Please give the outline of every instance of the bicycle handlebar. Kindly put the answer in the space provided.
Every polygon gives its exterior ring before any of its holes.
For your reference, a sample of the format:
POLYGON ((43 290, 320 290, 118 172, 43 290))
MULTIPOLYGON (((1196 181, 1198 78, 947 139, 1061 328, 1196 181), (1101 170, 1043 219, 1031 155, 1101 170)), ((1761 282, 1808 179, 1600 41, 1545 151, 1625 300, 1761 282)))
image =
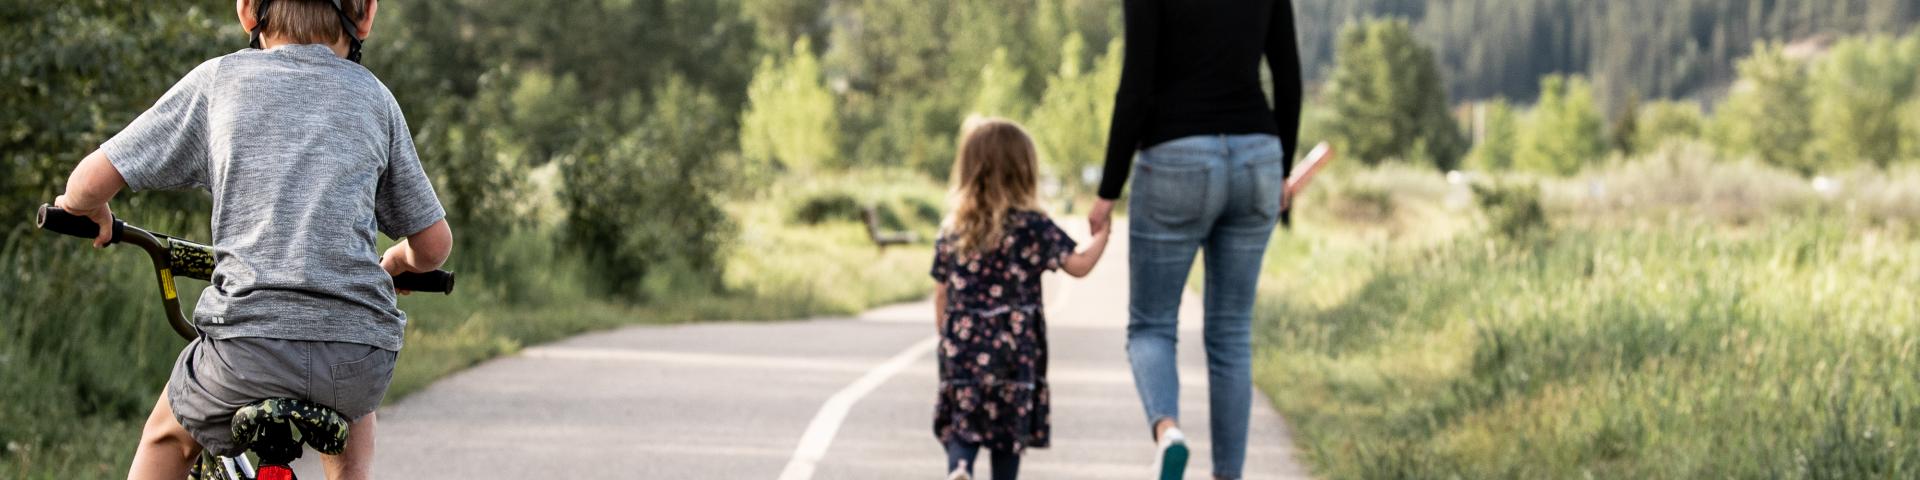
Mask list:
MULTIPOLYGON (((204 281, 211 280, 213 249, 204 245, 146 231, 115 218, 113 222, 113 238, 110 244, 119 243, 124 239, 137 243, 155 257, 157 267, 168 270, 167 276, 177 275, 204 281)), ((39 229, 90 240, 97 237, 99 225, 89 218, 69 213, 60 208, 42 204, 36 215, 36 225, 39 229)), ((454 286, 454 273, 442 270, 421 273, 407 272, 393 276, 394 289, 401 290, 451 294, 454 286)))
POLYGON ((429 272, 404 272, 393 276, 393 282, 396 290, 404 290, 418 292, 433 292, 451 294, 454 287, 454 273, 442 270, 437 270, 429 272))
MULTIPOLYGON (((38 210, 36 216, 36 226, 41 229, 62 234, 91 240, 97 238, 99 225, 88 217, 70 214, 62 209, 43 204, 38 210)), ((119 242, 125 227, 125 223, 116 217, 113 222, 113 236, 110 244, 119 242)))

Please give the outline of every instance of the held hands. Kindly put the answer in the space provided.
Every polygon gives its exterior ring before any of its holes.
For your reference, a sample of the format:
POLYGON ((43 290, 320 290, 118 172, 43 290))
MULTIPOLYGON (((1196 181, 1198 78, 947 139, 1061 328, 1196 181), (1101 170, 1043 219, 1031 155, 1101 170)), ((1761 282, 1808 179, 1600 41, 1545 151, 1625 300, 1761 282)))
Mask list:
POLYGON ((1113 206, 1113 200, 1099 199, 1089 213, 1090 227, 1093 239, 1085 245, 1083 250, 1069 255, 1062 266, 1062 270, 1074 277, 1083 277, 1089 274, 1098 263, 1109 241, 1112 231, 1111 213, 1113 206))
POLYGON ((1114 200, 1101 198, 1096 201, 1089 213, 1089 223, 1091 233, 1096 237, 1102 237, 1110 234, 1112 212, 1114 205, 1114 200))
POLYGON ((59 195, 54 201, 54 206, 62 209, 71 214, 87 217, 100 226, 99 231, 93 243, 96 248, 104 248, 112 239, 113 234, 112 230, 113 215, 107 203, 103 202, 96 205, 80 205, 65 195, 59 195))

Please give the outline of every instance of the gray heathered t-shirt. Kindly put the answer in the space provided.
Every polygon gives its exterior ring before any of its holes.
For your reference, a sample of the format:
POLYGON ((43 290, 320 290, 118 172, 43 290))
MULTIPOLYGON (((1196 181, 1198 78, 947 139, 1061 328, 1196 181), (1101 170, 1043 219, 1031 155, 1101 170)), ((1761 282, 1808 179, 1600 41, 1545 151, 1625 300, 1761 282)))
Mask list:
POLYGON ((213 339, 251 337, 360 343, 398 352, 407 316, 396 307, 391 279, 380 266, 375 230, 395 239, 417 233, 444 217, 444 210, 421 166, 402 112, 388 89, 364 67, 341 58, 323 45, 290 45, 267 50, 244 50, 207 61, 194 69, 155 104, 100 148, 134 190, 202 188, 213 194, 212 237, 217 267, 193 314, 195 324, 213 339))

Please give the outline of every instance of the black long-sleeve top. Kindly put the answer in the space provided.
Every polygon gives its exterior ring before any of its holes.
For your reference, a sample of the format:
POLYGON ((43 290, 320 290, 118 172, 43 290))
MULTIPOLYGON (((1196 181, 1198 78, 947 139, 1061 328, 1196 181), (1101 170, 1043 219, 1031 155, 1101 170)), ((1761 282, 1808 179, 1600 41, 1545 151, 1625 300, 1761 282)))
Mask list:
POLYGON ((1192 135, 1263 133, 1275 134, 1281 139, 1288 171, 1297 143, 1302 93, 1302 80, 1291 0, 1125 0, 1125 57, 1112 120, 1103 179, 1098 194, 1105 199, 1117 199, 1129 175, 1135 151, 1163 142, 1192 135), (1274 103, 1270 109, 1257 71, 1264 56, 1270 66, 1274 103))

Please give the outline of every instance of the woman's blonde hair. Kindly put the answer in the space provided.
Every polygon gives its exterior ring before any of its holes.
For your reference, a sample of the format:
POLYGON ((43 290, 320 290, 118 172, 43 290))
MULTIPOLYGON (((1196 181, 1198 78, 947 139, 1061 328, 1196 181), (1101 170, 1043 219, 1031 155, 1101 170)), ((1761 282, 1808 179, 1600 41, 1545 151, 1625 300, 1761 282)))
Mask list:
POLYGON ((951 212, 945 223, 945 228, 960 252, 981 252, 990 250, 1000 243, 1007 217, 1015 210, 1038 210, 1036 173, 1037 151, 1031 138, 1017 123, 999 118, 970 117, 964 124, 950 179, 949 201, 951 212))

